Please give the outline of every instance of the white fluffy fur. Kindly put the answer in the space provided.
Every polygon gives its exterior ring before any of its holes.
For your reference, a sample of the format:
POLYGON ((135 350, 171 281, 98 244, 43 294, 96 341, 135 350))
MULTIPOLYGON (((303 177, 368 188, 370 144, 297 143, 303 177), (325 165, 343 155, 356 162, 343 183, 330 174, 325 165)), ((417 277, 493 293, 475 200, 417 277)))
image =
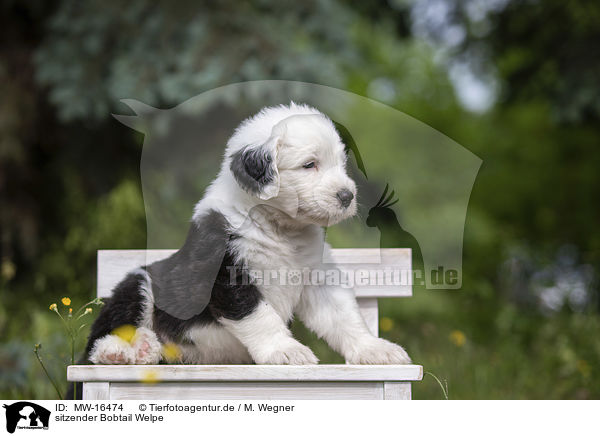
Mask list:
MULTIPOLYGON (((230 250, 251 269, 266 270, 320 268, 325 247, 322 226, 333 224, 353 215, 356 210, 356 199, 346 208, 342 208, 335 194, 342 189, 348 189, 356 196, 356 186, 346 173, 344 147, 331 121, 317 110, 308 106, 293 104, 266 108, 240 125, 228 142, 224 160, 219 174, 195 209, 193 219, 199 221, 212 209, 223 214, 239 237, 233 241, 230 250), (277 170, 274 182, 261 193, 254 195, 241 188, 230 169, 232 154, 247 146, 266 147, 274 153, 277 170), (315 168, 307 169, 302 165, 315 161, 315 168)), ((263 300, 252 313, 239 321, 220 319, 217 325, 191 328, 186 335, 194 345, 182 345, 184 363, 247 363, 252 360, 261 364, 317 364, 317 359, 311 350, 294 339, 287 326, 295 313, 311 329, 351 363, 364 364, 409 364, 410 359, 402 347, 374 336, 368 331, 351 290, 322 288, 318 286, 288 285, 277 284, 259 285, 263 300)), ((141 359, 136 354, 136 347, 108 335, 96 342, 91 358, 94 363, 145 363, 156 359, 156 351, 141 359)), ((143 318, 143 325, 151 328, 150 299, 143 318)), ((147 334, 143 343, 159 347, 147 334)), ((152 288, 148 277, 146 289, 152 288)))

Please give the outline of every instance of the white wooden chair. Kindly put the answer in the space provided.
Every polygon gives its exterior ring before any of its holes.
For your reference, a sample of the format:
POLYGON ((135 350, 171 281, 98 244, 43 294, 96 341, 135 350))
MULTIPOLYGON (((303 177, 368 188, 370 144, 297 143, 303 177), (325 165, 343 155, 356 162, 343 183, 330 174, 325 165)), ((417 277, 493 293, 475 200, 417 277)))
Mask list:
MULTIPOLYGON (((266 365, 77 365, 68 367, 67 378, 69 382, 83 382, 83 400, 168 399, 356 399, 411 399, 411 382, 421 380, 424 373, 420 365, 323 365, 312 366, 266 365)), ((363 283, 355 284, 354 289, 360 308, 370 330, 378 336, 378 298, 393 297, 408 297, 412 295, 412 285, 408 276, 400 286, 385 283, 385 269, 411 271, 411 249, 332 249, 332 261, 342 270, 354 270, 354 277, 373 275, 363 283)), ((108 297, 112 289, 132 268, 168 257, 175 250, 98 250, 98 297, 108 297)))

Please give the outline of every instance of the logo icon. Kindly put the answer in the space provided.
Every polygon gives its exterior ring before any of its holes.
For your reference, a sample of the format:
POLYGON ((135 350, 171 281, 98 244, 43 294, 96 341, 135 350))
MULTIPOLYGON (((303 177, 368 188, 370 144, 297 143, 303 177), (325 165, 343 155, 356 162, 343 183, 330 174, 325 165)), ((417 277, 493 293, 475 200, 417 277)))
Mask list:
POLYGON ((6 428, 9 433, 14 433, 16 429, 48 429, 50 416, 51 412, 43 407, 31 402, 21 401, 23 402, 17 402, 10 405, 2 405, 6 410, 6 428))

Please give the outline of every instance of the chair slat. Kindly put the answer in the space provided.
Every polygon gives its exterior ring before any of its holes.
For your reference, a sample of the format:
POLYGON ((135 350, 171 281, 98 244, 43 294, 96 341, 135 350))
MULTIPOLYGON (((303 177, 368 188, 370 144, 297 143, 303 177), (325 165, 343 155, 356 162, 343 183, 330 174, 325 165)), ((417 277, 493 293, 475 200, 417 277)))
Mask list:
MULTIPOLYGON (((411 250, 406 248, 379 249, 373 248, 358 248, 356 249, 332 249, 331 256, 326 258, 325 262, 334 264, 342 271, 354 277, 354 290, 357 298, 404 297, 412 296, 411 265, 411 250)), ((97 297, 108 297, 116 284, 130 271, 138 267, 167 257, 177 250, 170 249, 157 249, 153 250, 99 250, 97 258, 97 297)))

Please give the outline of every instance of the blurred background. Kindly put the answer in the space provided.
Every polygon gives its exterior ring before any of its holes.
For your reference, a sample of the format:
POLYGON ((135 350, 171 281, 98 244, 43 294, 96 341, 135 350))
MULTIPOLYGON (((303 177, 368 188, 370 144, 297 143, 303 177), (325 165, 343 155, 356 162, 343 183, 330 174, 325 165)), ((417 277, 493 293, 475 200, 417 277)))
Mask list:
MULTIPOLYGON (((35 343, 42 343, 41 357, 64 391, 64 364, 71 358, 59 317, 47 308, 69 295, 75 308, 95 297, 97 249, 147 247, 146 220, 140 175, 143 135, 116 121, 110 113, 132 114, 119 99, 132 98, 156 107, 169 108, 205 91, 237 82, 271 79, 309 82, 342 89, 384 103, 423 122, 457 142, 483 160, 471 194, 464 233, 462 290, 441 291, 416 287, 414 298, 381 301, 380 335, 404 345, 414 360, 448 383, 450 399, 600 399, 600 230, 600 44, 600 2, 577 0, 494 0, 258 1, 186 2, 90 0, 30 1, 1 0, 0 25, 0 398, 57 398, 33 353, 35 343)), ((323 362, 343 361, 300 325, 293 326, 297 336, 314 349, 323 362)), ((442 390, 428 375, 413 388, 415 399, 443 399, 442 390)), ((385 169, 387 155, 369 157, 369 172, 385 169)), ((343 245, 352 246, 355 235, 347 233, 343 245)))

